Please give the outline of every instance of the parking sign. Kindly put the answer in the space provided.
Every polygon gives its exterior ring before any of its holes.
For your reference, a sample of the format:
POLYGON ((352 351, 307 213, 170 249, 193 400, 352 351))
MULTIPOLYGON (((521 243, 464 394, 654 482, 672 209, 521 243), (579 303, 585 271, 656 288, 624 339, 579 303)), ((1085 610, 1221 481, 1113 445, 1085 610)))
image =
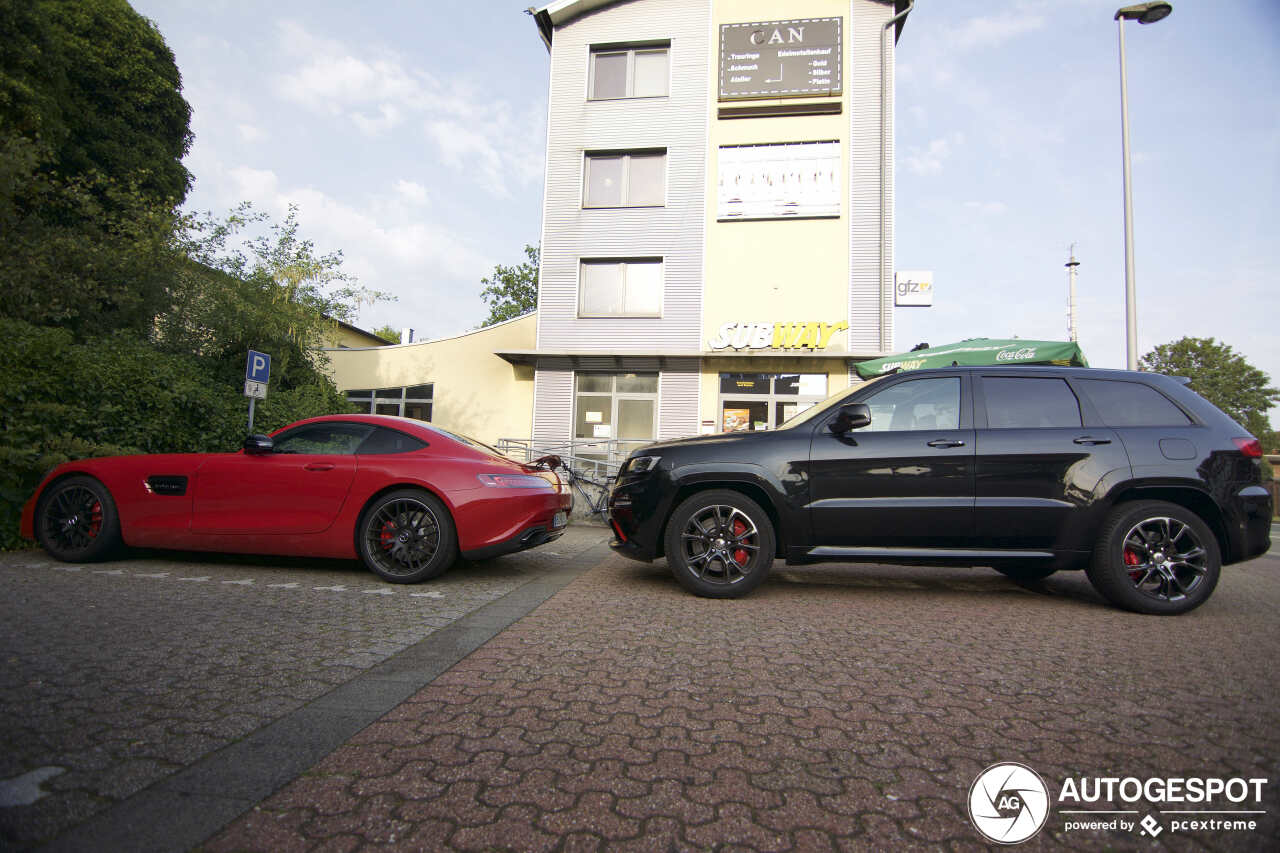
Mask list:
POLYGON ((266 384, 269 380, 271 361, 270 355, 251 350, 248 353, 245 379, 257 383, 266 384))

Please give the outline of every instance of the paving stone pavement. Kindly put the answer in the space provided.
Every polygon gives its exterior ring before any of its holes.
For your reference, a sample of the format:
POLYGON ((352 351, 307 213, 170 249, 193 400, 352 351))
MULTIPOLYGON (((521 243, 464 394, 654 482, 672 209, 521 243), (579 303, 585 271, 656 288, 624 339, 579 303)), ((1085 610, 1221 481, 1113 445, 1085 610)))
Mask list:
POLYGON ((573 525, 563 538, 533 551, 473 564, 462 563, 437 580, 421 585, 387 585, 354 562, 145 552, 102 564, 69 567, 33 550, 0 555, 0 729, 0 794, 12 791, 12 803, 0 796, 0 850, 23 849, 50 839, 301 708, 479 608, 532 581, 606 538, 602 526, 573 525))
POLYGON ((986 850, 964 811, 968 788, 981 770, 998 761, 1019 761, 1037 770, 1055 792, 1065 777, 1239 776, 1269 779, 1256 832, 1164 834, 1157 843, 1129 832, 1065 832, 1066 817, 1053 810, 1043 831, 1020 849, 1280 850, 1280 699, 1279 558, 1270 556, 1227 569, 1212 601, 1191 614, 1174 618, 1143 617, 1106 607, 1079 573, 1067 573, 1024 587, 983 569, 902 569, 874 566, 784 568, 748 599, 708 601, 684 594, 661 563, 646 567, 612 555, 210 840, 205 851, 526 850, 986 850))

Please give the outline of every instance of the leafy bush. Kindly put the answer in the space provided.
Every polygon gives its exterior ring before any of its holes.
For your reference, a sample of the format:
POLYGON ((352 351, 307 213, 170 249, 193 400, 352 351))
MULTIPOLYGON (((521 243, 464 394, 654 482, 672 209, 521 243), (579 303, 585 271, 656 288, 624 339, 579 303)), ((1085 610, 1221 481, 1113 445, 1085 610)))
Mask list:
MULTIPOLYGON (((50 468, 70 459, 126 453, 196 452, 233 451, 239 447, 247 427, 247 402, 238 387, 218 378, 219 365, 193 356, 161 352, 129 331, 77 342, 68 330, 0 319, 0 364, 6 375, 0 386, 0 549, 19 545, 17 526, 21 507, 50 468)), ((259 401, 255 415, 255 432, 268 432, 302 417, 351 410, 330 382, 277 391, 274 387, 266 401, 259 401)))

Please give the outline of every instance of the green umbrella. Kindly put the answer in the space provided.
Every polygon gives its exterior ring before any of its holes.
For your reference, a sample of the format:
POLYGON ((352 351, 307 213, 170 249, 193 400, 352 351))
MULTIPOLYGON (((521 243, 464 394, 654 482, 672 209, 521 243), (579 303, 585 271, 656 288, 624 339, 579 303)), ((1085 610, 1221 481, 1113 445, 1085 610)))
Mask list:
POLYGON ((952 344, 903 353, 857 363, 855 365, 860 378, 867 379, 893 372, 957 365, 1019 365, 1052 364, 1066 366, 1089 366, 1078 344, 1073 342, 1006 339, 975 338, 952 344))

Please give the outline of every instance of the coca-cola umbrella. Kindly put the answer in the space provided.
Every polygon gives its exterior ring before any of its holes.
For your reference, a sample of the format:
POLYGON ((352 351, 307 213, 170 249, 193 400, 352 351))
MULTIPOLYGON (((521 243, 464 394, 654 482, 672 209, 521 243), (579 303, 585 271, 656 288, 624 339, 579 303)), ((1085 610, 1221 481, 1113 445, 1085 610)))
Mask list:
POLYGON ((855 368, 861 378, 868 379, 894 372, 947 366, 1030 365, 1088 366, 1087 360, 1076 342, 1005 339, 973 338, 956 343, 907 352, 856 363, 855 368))

